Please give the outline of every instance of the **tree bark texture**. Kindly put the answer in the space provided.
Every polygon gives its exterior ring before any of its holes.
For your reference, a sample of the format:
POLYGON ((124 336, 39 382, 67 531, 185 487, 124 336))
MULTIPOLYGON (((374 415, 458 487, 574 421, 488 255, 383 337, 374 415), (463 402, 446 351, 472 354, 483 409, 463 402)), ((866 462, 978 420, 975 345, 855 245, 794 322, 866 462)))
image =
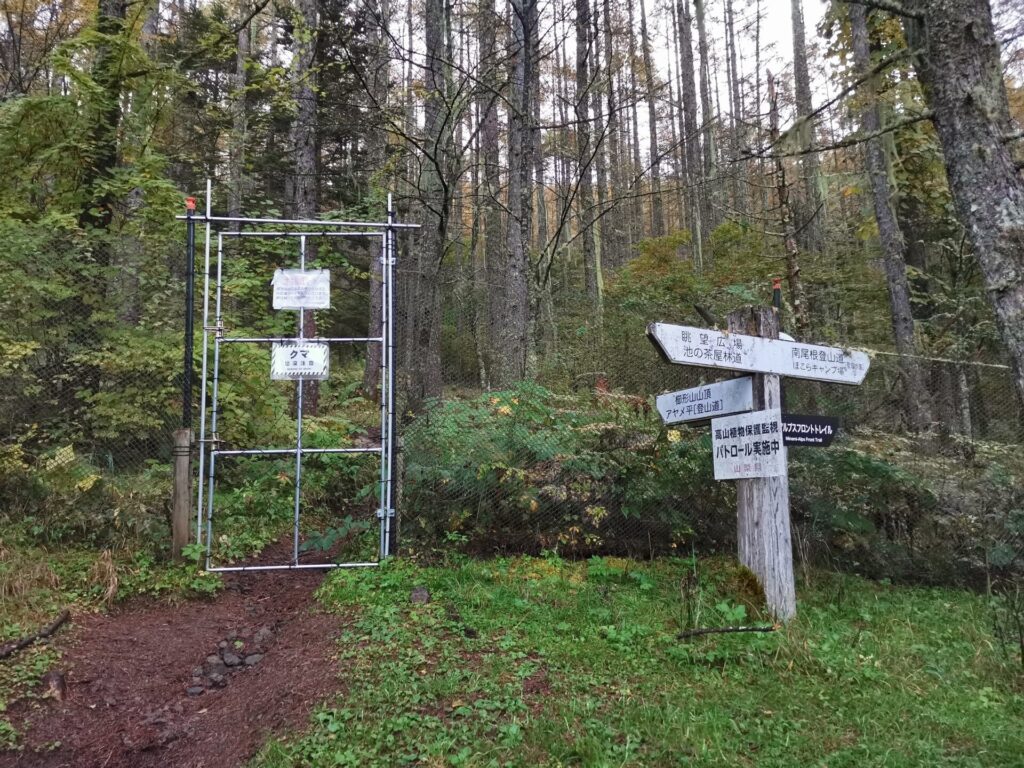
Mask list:
POLYGON ((531 228, 530 209, 530 180, 532 140, 530 128, 531 107, 529 98, 532 79, 531 28, 536 22, 536 0, 512 0, 512 56, 509 95, 509 169, 507 209, 506 262, 503 278, 502 301, 497 309, 496 346, 493 351, 494 367, 493 378, 496 385, 506 387, 525 377, 529 312, 529 266, 527 250, 531 228))
POLYGON ((920 18, 905 21, 909 47, 924 50, 917 62, 917 71, 942 147, 949 185, 957 215, 964 226, 983 272, 988 296, 1013 365, 1018 396, 1024 405, 1024 180, 1016 166, 1006 137, 1013 131, 1001 64, 1000 48, 994 32, 990 5, 984 0, 916 0, 908 5, 920 18))
MULTIPOLYGON (((799 124, 798 137, 800 148, 806 150, 814 144, 815 122, 809 73, 802 0, 791 0, 791 11, 794 71, 794 85, 797 119, 799 124)), ((824 246, 822 221, 823 213, 823 195, 820 187, 821 177, 818 155, 814 152, 801 156, 802 178, 802 199, 799 208, 800 246, 805 250, 820 252, 824 246)))
MULTIPOLYGON (((784 243, 787 277, 796 329, 801 338, 806 338, 811 330, 806 295, 801 275, 800 254, 794 231, 794 221, 789 196, 790 191, 786 176, 785 166, 782 157, 776 154, 774 159, 780 228, 784 243)), ((779 127, 778 95, 775 80, 770 71, 767 76, 769 107, 770 140, 774 146, 778 144, 780 132, 779 127)))
POLYGON ((645 74, 645 85, 648 113, 650 165, 649 170, 650 175, 652 236, 659 237, 665 233, 664 215, 661 194, 660 158, 658 139, 658 118, 656 105, 654 68, 648 31, 646 8, 644 0, 640 0, 641 40, 642 55, 645 74))
MULTIPOLYGON (((318 180, 319 164, 317 112, 318 105, 315 62, 318 22, 317 0, 297 0, 293 22, 292 76, 295 111, 290 133, 293 161, 292 206, 294 216, 305 219, 314 218, 318 212, 318 180)), ((319 397, 319 381, 302 381, 304 413, 311 416, 318 415, 319 397)), ((311 311, 302 312, 302 335, 307 338, 317 336, 315 312, 311 311)), ((317 248, 316 238, 308 238, 306 249, 307 264, 316 258, 317 248)))
MULTIPOLYGON (((874 138, 864 144, 865 165, 871 186, 874 209, 884 260, 886 279, 890 303, 892 328, 896 349, 900 354, 904 407, 908 423, 912 430, 919 431, 927 427, 931 420, 928 392, 919 362, 915 356, 917 352, 908 278, 906 273, 904 237, 892 201, 889 166, 881 138, 874 138)), ((859 5, 850 5, 850 17, 855 68, 859 72, 866 72, 871 68, 866 9, 859 5)), ((874 100, 867 102, 861 113, 861 131, 867 136, 880 131, 881 123, 877 104, 874 100)))
POLYGON ((596 258, 593 230, 594 215, 593 194, 591 177, 593 149, 591 141, 588 106, 590 85, 589 64, 591 24, 589 0, 576 0, 576 78, 575 111, 576 148, 578 172, 577 193, 581 248, 587 296, 600 318, 601 304, 601 286, 600 265, 596 258))

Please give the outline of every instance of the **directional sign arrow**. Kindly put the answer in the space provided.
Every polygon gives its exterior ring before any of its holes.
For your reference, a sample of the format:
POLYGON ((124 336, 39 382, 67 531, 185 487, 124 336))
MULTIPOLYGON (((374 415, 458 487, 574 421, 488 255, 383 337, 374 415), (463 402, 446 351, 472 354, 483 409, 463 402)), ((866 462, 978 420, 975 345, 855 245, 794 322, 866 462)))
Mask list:
POLYGON ((844 350, 840 348, 759 337, 663 323, 651 323, 647 330, 648 336, 668 362, 679 364, 757 373, 767 373, 790 377, 849 384, 861 384, 870 366, 870 360, 864 352, 844 350))

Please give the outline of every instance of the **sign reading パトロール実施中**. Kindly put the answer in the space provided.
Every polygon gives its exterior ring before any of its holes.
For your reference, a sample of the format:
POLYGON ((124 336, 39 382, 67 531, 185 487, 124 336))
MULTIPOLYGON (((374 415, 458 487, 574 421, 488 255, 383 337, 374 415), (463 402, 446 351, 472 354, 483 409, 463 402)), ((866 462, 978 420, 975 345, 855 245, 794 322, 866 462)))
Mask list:
POLYGON ((714 475, 716 480, 724 480, 780 476, 786 474, 786 451, 783 441, 783 421, 780 409, 770 409, 714 419, 711 423, 714 475))

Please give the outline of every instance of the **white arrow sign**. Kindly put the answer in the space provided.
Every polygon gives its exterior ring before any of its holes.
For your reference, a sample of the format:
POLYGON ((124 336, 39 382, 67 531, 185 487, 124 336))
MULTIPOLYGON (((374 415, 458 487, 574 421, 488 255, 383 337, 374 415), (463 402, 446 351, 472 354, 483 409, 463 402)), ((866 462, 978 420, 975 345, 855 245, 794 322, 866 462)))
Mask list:
POLYGON ((871 361, 863 351, 847 351, 833 347, 757 337, 741 334, 662 323, 651 323, 647 331, 649 337, 670 363, 681 364, 749 372, 775 374, 790 377, 849 384, 861 384, 868 370, 871 361))
POLYGON ((734 413, 752 410, 753 406, 752 380, 749 376, 718 382, 680 391, 657 395, 656 406, 665 424, 672 424, 718 417, 734 413))

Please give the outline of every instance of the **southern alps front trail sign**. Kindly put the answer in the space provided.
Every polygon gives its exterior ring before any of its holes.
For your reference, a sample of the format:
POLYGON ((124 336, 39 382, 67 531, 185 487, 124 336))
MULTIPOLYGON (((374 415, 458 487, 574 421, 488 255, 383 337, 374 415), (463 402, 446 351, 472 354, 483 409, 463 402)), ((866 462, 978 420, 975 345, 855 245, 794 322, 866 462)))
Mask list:
POLYGON ((647 331, 649 337, 667 360, 672 363, 755 373, 761 373, 846 384, 861 384, 868 370, 871 361, 864 352, 853 350, 849 351, 834 347, 773 339, 663 323, 651 323, 647 331))
POLYGON ((780 409, 770 409, 714 419, 711 423, 714 475, 716 480, 725 480, 782 476, 786 474, 786 453, 783 441, 783 421, 780 409))
POLYGON ((704 385, 684 390, 657 395, 656 407, 666 425, 702 420, 734 413, 749 411, 753 408, 753 390, 751 377, 743 377, 704 385))

